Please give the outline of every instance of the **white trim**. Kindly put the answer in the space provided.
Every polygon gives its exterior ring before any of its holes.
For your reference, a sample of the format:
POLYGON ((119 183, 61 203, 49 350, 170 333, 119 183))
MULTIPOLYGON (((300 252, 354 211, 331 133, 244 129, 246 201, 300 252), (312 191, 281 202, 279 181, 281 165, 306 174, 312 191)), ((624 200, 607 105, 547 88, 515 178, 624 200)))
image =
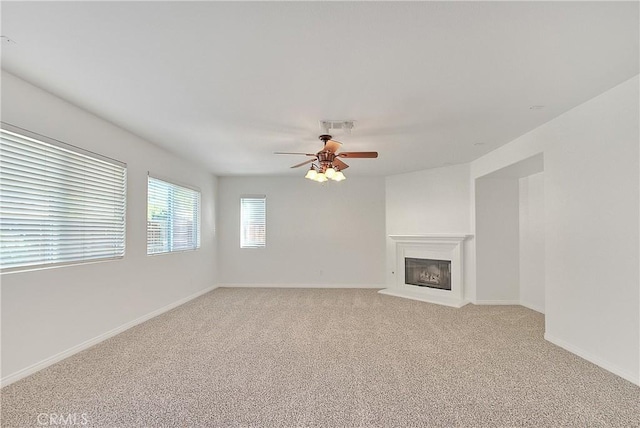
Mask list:
POLYGON ((545 313, 544 308, 544 307, 532 304, 527 303, 522 301, 520 301, 520 305, 527 308, 543 314, 545 313))
POLYGON ((383 284, 328 284, 330 283, 322 284, 303 284, 295 283, 291 284, 283 283, 274 284, 270 283, 222 283, 217 285, 218 288, 306 288, 315 289, 319 288, 340 289, 348 289, 352 288, 365 289, 381 289, 386 286, 383 284))
POLYGON ((636 385, 640 386, 640 377, 633 375, 624 369, 621 368, 592 354, 561 339, 552 336, 547 333, 544 334, 544 339, 600 367, 631 382, 636 385))
POLYGON ((521 305, 521 302, 518 300, 477 300, 473 303, 476 305, 521 305))
POLYGON ((95 345, 105 340, 123 332, 135 326, 151 319, 215 289, 218 286, 212 286, 169 304, 131 321, 88 340, 43 360, 0 379, 0 387, 4 387, 58 362, 95 345))

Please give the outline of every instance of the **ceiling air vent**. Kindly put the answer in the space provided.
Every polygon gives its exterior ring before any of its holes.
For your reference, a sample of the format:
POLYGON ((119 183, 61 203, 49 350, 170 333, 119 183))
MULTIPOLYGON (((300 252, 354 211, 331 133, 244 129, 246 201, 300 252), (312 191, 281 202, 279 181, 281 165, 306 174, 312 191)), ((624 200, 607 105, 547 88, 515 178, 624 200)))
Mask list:
POLYGON ((326 133, 330 133, 330 131, 334 129, 339 129, 347 131, 345 132, 350 132, 354 125, 354 120, 320 120, 320 128, 326 133))

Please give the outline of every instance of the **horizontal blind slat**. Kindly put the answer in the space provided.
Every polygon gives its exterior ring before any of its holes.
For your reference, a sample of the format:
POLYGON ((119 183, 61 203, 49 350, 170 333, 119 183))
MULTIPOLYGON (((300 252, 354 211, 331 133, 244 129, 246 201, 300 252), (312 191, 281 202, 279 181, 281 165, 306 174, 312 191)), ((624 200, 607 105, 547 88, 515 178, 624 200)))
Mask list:
POLYGON ((16 134, 10 134, 4 129, 1 136, 5 143, 2 147, 7 150, 17 146, 21 147, 20 156, 27 158, 28 157, 46 156, 56 160, 64 160, 65 162, 84 163, 90 163, 93 165, 100 165, 99 169, 104 171, 124 169, 124 166, 107 160, 97 158, 88 154, 82 154, 70 149, 66 149, 54 144, 50 144, 42 141, 38 141, 19 136, 16 134))
POLYGON ((70 174, 81 172, 85 172, 90 174, 95 177, 109 179, 111 176, 120 174, 122 170, 116 169, 109 169, 101 168, 102 165, 93 164, 86 162, 82 163, 72 162, 63 162, 52 156, 20 156, 16 154, 14 150, 3 147, 0 151, 0 156, 2 160, 7 166, 11 165, 34 168, 38 170, 53 171, 65 171, 70 174))

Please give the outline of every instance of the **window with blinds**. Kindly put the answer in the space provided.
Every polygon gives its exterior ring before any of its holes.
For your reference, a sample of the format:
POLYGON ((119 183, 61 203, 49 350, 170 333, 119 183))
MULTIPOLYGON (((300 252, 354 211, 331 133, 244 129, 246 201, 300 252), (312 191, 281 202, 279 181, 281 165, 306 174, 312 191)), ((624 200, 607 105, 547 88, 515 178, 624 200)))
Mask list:
POLYGON ((241 248, 262 248, 266 247, 266 197, 262 195, 260 196, 253 196, 241 197, 241 219, 240 244, 241 248))
POLYGON ((201 195, 199 191, 171 183, 149 176, 148 180, 147 229, 147 254, 154 254, 190 250, 194 250, 200 247, 200 205, 201 195))
POLYGON ((125 238, 126 164, 2 123, 0 131, 0 267, 3 272, 23 269, 124 257, 125 238))

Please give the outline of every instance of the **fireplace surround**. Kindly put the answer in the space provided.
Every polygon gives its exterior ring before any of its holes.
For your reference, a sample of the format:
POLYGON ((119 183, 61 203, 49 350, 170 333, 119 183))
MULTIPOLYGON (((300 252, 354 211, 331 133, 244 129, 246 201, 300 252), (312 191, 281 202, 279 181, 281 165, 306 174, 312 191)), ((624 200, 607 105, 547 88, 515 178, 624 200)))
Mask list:
POLYGON ((463 275, 464 271, 463 248, 464 241, 472 235, 465 234, 430 234, 426 235, 388 235, 394 245, 391 266, 393 280, 389 286, 379 292, 384 294, 450 306, 459 308, 465 305, 463 275))

